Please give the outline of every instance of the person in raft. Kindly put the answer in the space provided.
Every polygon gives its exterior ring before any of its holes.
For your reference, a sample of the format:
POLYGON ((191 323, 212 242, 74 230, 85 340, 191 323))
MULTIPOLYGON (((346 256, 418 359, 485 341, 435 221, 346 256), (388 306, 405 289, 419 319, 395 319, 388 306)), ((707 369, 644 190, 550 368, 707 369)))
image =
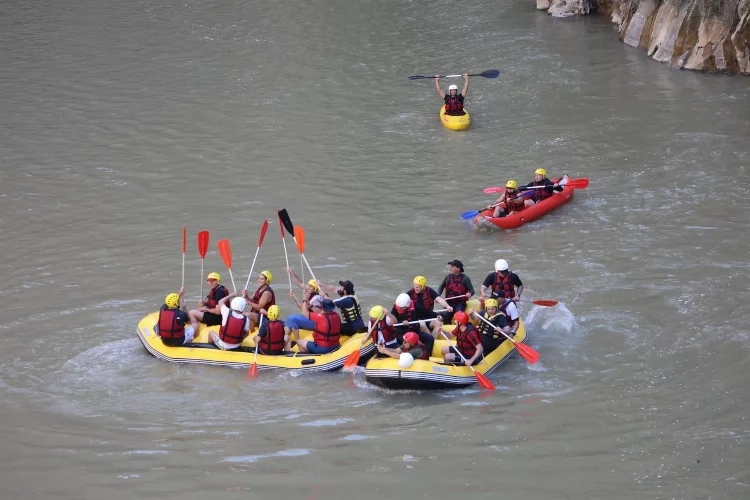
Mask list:
POLYGON ((253 340, 258 347, 258 353, 268 355, 279 355, 283 353, 285 348, 289 350, 289 337, 286 333, 284 326, 284 322, 279 319, 281 311, 278 305, 271 305, 268 309, 265 315, 268 321, 261 321, 258 331, 253 340))
POLYGON ((523 289, 523 284, 518 275, 510 271, 508 263, 505 259, 499 259, 495 261, 495 272, 488 274, 481 287, 480 299, 492 298, 503 299, 512 299, 513 302, 519 302, 523 289))
POLYGON ((518 189, 518 183, 514 180, 507 181, 503 195, 498 198, 493 205, 497 205, 494 210, 493 215, 494 218, 503 217, 510 215, 523 210, 525 207, 525 202, 523 194, 518 189))
MULTIPOLYGON (((534 179, 531 183, 518 187, 519 191, 534 190, 530 197, 525 200, 525 207, 529 207, 552 196, 556 191, 559 192, 563 190, 563 186, 553 182, 545 176, 548 174, 544 168, 537 168, 534 173, 534 179), (538 186, 544 186, 543 188, 538 186)), ((563 179, 567 178, 564 174, 563 179)))
POLYGON ((264 270, 257 277, 258 286, 252 297, 249 297, 247 290, 243 290, 243 296, 248 302, 247 304, 252 310, 246 314, 250 318, 254 325, 258 324, 260 314, 264 314, 269 307, 275 305, 275 294, 270 285, 273 280, 273 274, 268 270, 264 270))
POLYGON ((181 287, 178 293, 171 293, 166 296, 164 304, 160 307, 158 322, 156 328, 163 344, 167 346, 175 347, 184 345, 193 341, 195 334, 195 330, 191 325, 185 326, 190 321, 187 313, 179 308, 184 294, 184 287, 181 287))
POLYGON ((384 346, 392 349, 397 348, 399 344, 393 316, 389 315, 384 307, 376 305, 371 308, 369 315, 369 321, 368 330, 371 334, 362 339, 361 345, 363 345, 371 338, 374 343, 379 346, 384 346))
POLYGON ((339 347, 341 323, 341 318, 335 311, 336 306, 331 299, 324 299, 321 303, 322 313, 311 311, 309 302, 305 300, 300 304, 292 292, 291 294, 302 311, 303 315, 293 315, 286 319, 285 331, 290 337, 293 332, 300 353, 325 354, 334 350, 339 347), (314 336, 312 341, 299 338, 299 327, 312 330, 314 336))
POLYGON ((411 331, 404 334, 403 339, 403 344, 396 348, 390 348, 379 344, 377 347, 378 352, 383 355, 393 358, 400 359, 402 354, 407 353, 412 356, 413 359, 428 359, 430 354, 420 340, 418 335, 415 331, 411 331))
POLYGON ((404 334, 410 331, 417 331, 420 340, 431 354, 437 332, 440 327, 438 321, 435 331, 431 331, 427 325, 428 321, 424 321, 413 325, 408 323, 419 320, 418 319, 414 302, 407 294, 401 293, 397 297, 393 306, 390 312, 391 319, 396 331, 397 337, 402 339, 404 334))
POLYGON ((435 77, 436 89, 441 98, 443 98, 445 103, 445 114, 453 116, 462 116, 466 114, 464 110, 464 100, 468 92, 469 80, 468 74, 464 73, 463 75, 465 83, 462 92, 458 93, 458 86, 454 84, 449 85, 449 94, 444 93, 440 86, 439 82, 440 78, 438 74, 435 77))
POLYGON ((303 290, 303 299, 308 300, 312 306, 312 307, 320 309, 320 302, 323 298, 320 294, 320 288, 315 279, 310 279, 305 285, 302 281, 296 274, 291 267, 287 267, 287 272, 303 290))
POLYGON ((453 320, 456 326, 452 333, 456 338, 456 346, 444 346, 441 351, 444 357, 445 363, 461 362, 463 357, 465 366, 470 366, 476 363, 480 358, 483 352, 483 346, 481 340, 479 331, 469 321, 468 315, 465 312, 461 311, 454 314, 453 320))
POLYGON ((251 320, 243 314, 244 310, 247 305, 246 299, 237 296, 237 291, 223 298, 219 301, 219 305, 222 319, 221 326, 218 333, 210 331, 209 338, 220 350, 233 350, 239 347, 248 334, 251 328, 251 320), (226 304, 231 300, 230 307, 226 304))
POLYGON ((490 353, 500 346, 506 338, 501 332, 505 333, 511 337, 516 333, 509 325, 506 314, 498 310, 498 300, 491 298, 484 301, 485 310, 477 312, 472 309, 467 310, 467 314, 471 317, 480 316, 490 322, 490 324, 480 320, 478 327, 480 333, 484 353, 490 353))
POLYGON ((197 333, 199 321, 209 326, 214 326, 222 324, 222 318, 219 303, 220 300, 229 295, 228 291, 224 286, 220 284, 221 278, 219 273, 212 272, 207 275, 207 280, 209 287, 209 291, 205 300, 199 300, 197 308, 189 311, 190 323, 197 333))
MULTIPOLYGON (((454 311, 465 311, 467 302, 475 292, 470 278, 464 274, 464 269, 461 261, 456 259, 448 263, 449 269, 449 273, 442 282, 437 291, 438 295, 442 295, 445 290, 445 301, 450 300, 454 311)), ((453 316, 448 313, 443 315, 446 322, 450 322, 453 316)))

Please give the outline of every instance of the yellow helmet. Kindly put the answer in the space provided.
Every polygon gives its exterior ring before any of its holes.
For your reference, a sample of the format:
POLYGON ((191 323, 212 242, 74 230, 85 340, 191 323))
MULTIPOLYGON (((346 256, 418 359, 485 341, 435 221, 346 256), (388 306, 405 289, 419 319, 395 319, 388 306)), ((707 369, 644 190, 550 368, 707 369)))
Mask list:
POLYGON ((413 281, 414 284, 417 284, 423 287, 426 287, 428 282, 426 277, 422 276, 416 276, 413 281))
POLYGON ((220 274, 215 272, 213 272, 208 274, 207 279, 213 279, 220 283, 221 279, 220 274))
POLYGON ((493 307, 497 308, 498 306, 498 302, 497 300, 493 298, 488 298, 490 299, 486 299, 484 303, 485 307, 486 308, 493 307))
POLYGON ((377 321, 382 320, 385 316, 385 311, 383 307, 379 305, 377 305, 372 307, 369 313, 369 317, 372 319, 379 320, 377 321))
POLYGON ((277 305, 273 305, 269 307, 267 311, 267 315, 268 319, 274 321, 278 319, 280 315, 280 309, 277 305))
POLYGON ((314 279, 310 279, 307 284, 315 291, 319 291, 319 289, 317 283, 314 279))
POLYGON ((547 175, 547 173, 545 169, 543 168, 539 168, 535 170, 535 175, 541 175, 544 177, 548 176, 547 175))
POLYGON ((179 305, 179 295, 176 293, 171 293, 166 296, 165 300, 165 304, 166 304, 168 308, 173 309, 178 307, 179 305))
POLYGON ((266 277, 266 283, 269 284, 273 281, 273 274, 269 271, 267 270, 265 270, 260 273, 260 274, 266 277))
POLYGON ((517 189, 518 187, 518 185, 516 181, 514 180, 510 180, 506 182, 506 186, 504 187, 511 189, 517 189))

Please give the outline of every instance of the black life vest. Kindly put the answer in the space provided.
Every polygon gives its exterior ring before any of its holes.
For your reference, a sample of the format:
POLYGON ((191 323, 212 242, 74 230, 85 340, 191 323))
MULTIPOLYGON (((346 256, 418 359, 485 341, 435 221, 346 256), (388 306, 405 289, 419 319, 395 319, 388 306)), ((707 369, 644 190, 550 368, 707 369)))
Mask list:
POLYGON ((276 320, 272 321, 269 320, 266 327, 266 334, 261 339, 259 345, 260 349, 266 354, 276 354, 282 352, 285 344, 284 339, 285 334, 284 323, 281 321, 276 320))
MULTIPOLYGON (((497 271, 495 274, 495 281, 493 282, 492 289, 493 294, 499 299, 503 298, 508 299, 515 297, 515 288, 511 280, 512 273, 508 271, 503 279, 497 271)), ((507 307, 507 304, 502 308, 507 307)))
MULTIPOLYGON (((535 203, 539 202, 552 196, 555 192, 548 192, 548 190, 544 188, 539 189, 534 189, 535 192, 531 198, 535 203)), ((531 186, 546 186, 548 182, 552 182, 545 177, 540 181, 536 181, 532 182, 531 186)))
POLYGON ((372 320, 370 320, 371 328, 371 336, 374 343, 378 343, 378 330, 382 333, 385 344, 391 344, 392 342, 397 340, 396 331, 394 325, 388 325, 385 319, 383 319, 376 323, 372 320))
MULTIPOLYGON (((493 339, 505 338, 502 334, 495 331, 495 328, 500 326, 496 322, 497 319, 503 316, 508 316, 502 312, 498 311, 494 316, 487 316, 487 313, 485 313, 484 318, 491 322, 493 326, 483 321, 482 320, 479 326, 479 332, 483 335, 493 339)), ((507 308, 507 302, 505 306, 507 308)))
POLYGON ((159 336, 164 339, 183 339, 184 341, 185 333, 184 324, 178 321, 177 316, 179 309, 177 308, 172 309, 170 308, 160 310, 158 324, 159 336))
POLYGON ((319 319, 315 320, 315 326, 313 332, 313 339, 316 344, 322 347, 329 347, 338 346, 339 342, 341 325, 341 320, 339 316, 336 312, 322 312, 319 319))
POLYGON ((417 295, 413 288, 409 291, 409 295, 414 304, 418 313, 421 308, 429 312, 433 311, 434 305, 434 300, 429 292, 431 289, 428 287, 424 287, 423 291, 417 295))
POLYGON ((465 294, 469 292, 468 288, 463 284, 462 280, 464 276, 463 274, 454 275, 452 274, 447 277, 446 288, 445 286, 446 293, 446 297, 453 297, 460 296, 462 297, 454 300, 456 302, 467 302, 468 299, 466 298, 465 294))
POLYGON ((213 309, 217 306, 220 299, 217 299, 216 296, 219 291, 223 291, 225 297, 229 295, 227 289, 222 285, 217 285, 216 287, 210 290, 207 296, 207 300, 205 302, 206 307, 213 309))
POLYGON ((353 323, 359 319, 361 319, 361 310, 358 298, 356 294, 347 296, 354 300, 354 305, 348 308, 344 308, 340 309, 343 322, 349 324, 353 323))
POLYGON ((455 95, 446 94, 445 101, 445 110, 446 114, 453 115, 455 116, 464 114, 463 103, 463 97, 458 93, 455 95))
POLYGON ((454 330, 454 334, 456 334, 456 341, 459 351, 468 359, 472 357, 476 352, 476 345, 480 344, 481 340, 475 327, 471 324, 467 324, 465 331, 461 332, 454 330))
POLYGON ((244 316, 241 318, 237 318, 230 312, 226 324, 221 326, 219 332, 219 337, 225 344, 239 344, 243 341, 248 320, 248 318, 244 316))
POLYGON ((270 303, 269 303, 264 306, 266 309, 275 304, 275 294, 270 286, 264 285, 267 288, 261 289, 264 287, 258 287, 250 301, 256 304, 259 304, 260 299, 265 291, 270 291, 272 295, 270 303))

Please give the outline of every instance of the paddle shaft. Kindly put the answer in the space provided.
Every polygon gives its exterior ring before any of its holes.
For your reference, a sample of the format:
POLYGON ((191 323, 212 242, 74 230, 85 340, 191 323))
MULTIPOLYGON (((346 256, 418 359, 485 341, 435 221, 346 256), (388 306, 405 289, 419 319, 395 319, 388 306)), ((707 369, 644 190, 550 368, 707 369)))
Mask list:
MULTIPOLYGON (((460 351, 456 345, 455 351, 460 357, 464 363, 464 365, 467 361, 466 359, 460 351)), ((449 342, 449 346, 453 346, 453 345, 450 341, 450 340, 440 328, 440 332, 444 339, 449 342)), ((476 376, 476 372, 477 373, 473 366, 469 365, 469 367, 476 376)))
MULTIPOLYGON (((493 329, 498 327, 482 316, 478 313, 475 313, 478 318, 489 325, 492 326, 493 329)), ((500 333, 501 333, 515 344, 517 344, 517 343, 513 338, 508 335, 500 328, 500 333)))

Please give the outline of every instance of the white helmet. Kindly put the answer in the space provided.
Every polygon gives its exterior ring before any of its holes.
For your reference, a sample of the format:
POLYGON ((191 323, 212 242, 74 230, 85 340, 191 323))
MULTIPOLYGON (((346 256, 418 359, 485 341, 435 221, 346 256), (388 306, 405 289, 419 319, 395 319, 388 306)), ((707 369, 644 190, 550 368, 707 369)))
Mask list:
POLYGON ((508 265, 507 261, 504 259, 497 259, 495 263, 495 271, 507 271, 509 266, 508 265))
POLYGON ((408 294, 404 293, 402 293, 397 296, 395 303, 395 305, 399 307, 404 308, 408 307, 410 304, 411 300, 408 294))
POLYGON ((399 359, 398 363, 401 368, 406 369, 410 367, 413 364, 414 360, 413 356, 409 353, 402 353, 399 358, 399 359))
POLYGON ((242 313, 247 305, 247 300, 242 297, 236 297, 232 299, 231 304, 231 309, 237 312, 242 313))
POLYGON ((458 90, 458 89, 457 85, 453 84, 452 83, 449 87, 449 91, 452 90, 458 90))

